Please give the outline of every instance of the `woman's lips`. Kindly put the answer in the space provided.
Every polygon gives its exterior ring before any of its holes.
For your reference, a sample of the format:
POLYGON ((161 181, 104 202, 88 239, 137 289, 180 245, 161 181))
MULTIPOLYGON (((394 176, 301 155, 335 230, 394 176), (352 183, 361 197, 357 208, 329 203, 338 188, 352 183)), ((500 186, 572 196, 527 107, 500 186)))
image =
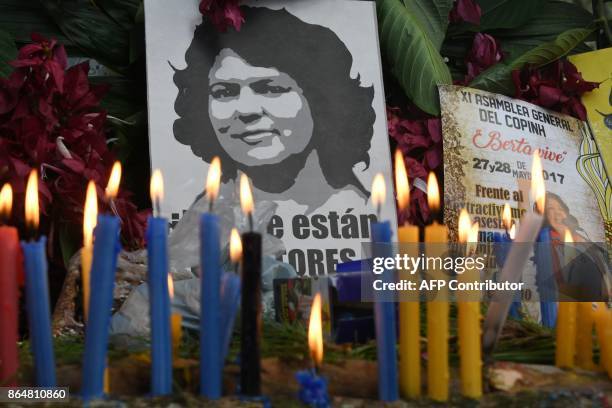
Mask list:
POLYGON ((246 143, 250 145, 255 145, 259 143, 264 139, 278 135, 280 133, 274 129, 272 130, 265 130, 249 131, 238 134, 232 134, 231 137, 236 138, 242 139, 246 143))

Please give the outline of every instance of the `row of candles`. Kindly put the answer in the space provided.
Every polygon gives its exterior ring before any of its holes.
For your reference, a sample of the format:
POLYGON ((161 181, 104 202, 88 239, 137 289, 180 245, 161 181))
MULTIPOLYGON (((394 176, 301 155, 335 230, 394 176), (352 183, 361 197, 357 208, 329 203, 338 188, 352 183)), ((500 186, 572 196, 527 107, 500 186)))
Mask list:
MULTIPOLYGON (((46 238, 35 233, 39 222, 38 191, 38 174, 34 169, 28 177, 25 208, 28 236, 20 245, 16 227, 0 226, 0 297, 2 301, 3 317, 0 321, 0 384, 16 384, 18 365, 17 338, 18 273, 21 252, 24 258, 27 308, 31 346, 34 359, 35 382, 37 386, 51 387, 56 385, 56 377, 51 328, 49 292, 47 279, 46 238)), ((117 257, 120 250, 120 219, 114 214, 97 214, 97 188, 91 181, 88 186, 84 211, 84 245, 82 251, 82 273, 84 316, 86 325, 81 394, 84 400, 102 397, 108 388, 107 351, 117 257)), ((180 315, 171 314, 172 279, 169 274, 167 239, 169 222, 158 214, 163 196, 163 181, 160 171, 154 171, 151 180, 151 196, 155 214, 148 219, 147 233, 148 269, 151 333, 151 395, 166 395, 172 392, 172 351, 180 337, 180 315)), ((215 158, 207 176, 206 190, 210 201, 209 211, 200 216, 201 263, 200 392, 205 397, 215 399, 221 396, 223 361, 221 333, 221 306, 220 302, 221 276, 220 219, 214 212, 214 202, 218 194, 221 171, 220 160, 215 158)), ((233 229, 232 261, 241 264, 242 298, 241 394, 255 396, 260 394, 261 284, 261 235, 253 231, 252 215, 254 206, 249 180, 242 174, 240 190, 241 207, 249 219, 250 230, 237 239, 233 229)), ((117 162, 113 167, 104 195, 112 210, 121 179, 121 166, 117 162)), ((12 204, 12 190, 7 183, 0 194, 0 217, 3 225, 9 220, 12 204)))
MULTIPOLYGON (((85 400, 103 395, 109 327, 116 260, 119 249, 119 218, 104 213, 96 218, 96 187, 90 182, 86 201, 82 261, 84 308, 87 321, 82 393, 85 400)), ((200 384, 201 394, 209 398, 218 398, 221 394, 222 359, 220 329, 220 236, 219 217, 214 214, 214 202, 218 193, 221 163, 216 158, 210 166, 206 187, 210 202, 209 212, 202 215, 200 220, 201 260, 201 367, 200 384)), ((152 394, 163 395, 171 392, 172 376, 171 342, 176 342, 180 319, 170 315, 170 305, 167 245, 168 221, 158 215, 163 195, 162 175, 155 170, 151 183, 151 196, 156 215, 149 218, 147 234, 149 273, 151 326, 152 394)), ((392 302, 376 302, 375 307, 380 400, 391 401, 398 399, 398 384, 403 396, 414 398, 421 394, 420 333, 419 302, 401 302, 399 306, 399 379, 397 373, 395 308, 392 302)), ((36 240, 34 232, 38 223, 37 175, 34 170, 29 178, 26 199, 26 218, 32 241, 22 243, 26 273, 26 291, 37 386, 55 386, 55 377, 48 296, 44 236, 36 240)), ((241 392, 246 395, 259 395, 261 390, 259 345, 261 333, 261 235, 252 231, 253 202, 248 179, 242 174, 240 186, 241 208, 249 219, 250 231, 242 235, 242 262, 234 256, 242 268, 241 392)), ((7 306, 7 319, 3 319, 0 351, 3 363, 0 379, 13 379, 17 370, 17 305, 18 238, 15 228, 0 227, 0 264, 5 272, 2 276, 3 301, 7 306)), ((427 302, 427 372, 428 395, 434 400, 447 401, 449 387, 448 339, 449 333, 449 303, 441 301, 427 302)), ((459 301, 458 306, 458 329, 462 395, 478 399, 482 394, 480 305, 478 301, 459 301)), ((523 242, 542 226, 545 192, 540 159, 534 155, 532 192, 538 211, 527 213, 521 221, 519 232, 507 221, 509 239, 523 242)), ((409 186, 402 155, 398 152, 396 156, 396 181, 398 206, 405 210, 409 200, 409 186)), ((467 244, 468 256, 474 252, 478 234, 478 224, 472 224, 466 211, 462 211, 459 221, 459 240, 467 244)), ((318 326, 311 321, 309 340, 315 368, 323 360, 319 310, 318 326)), ((425 230, 425 243, 447 243, 448 229, 434 220, 425 230)), ((372 223, 372 241, 378 243, 391 243, 391 227, 388 221, 372 223)), ((404 225, 397 230, 400 243, 419 243, 419 231, 417 226, 404 225)), ((111 205, 119 187, 121 169, 118 165, 113 168, 105 194, 111 205)), ((371 196, 378 209, 382 206, 386 193, 382 175, 376 175, 371 196)), ((439 189, 434 175, 430 174, 428 181, 428 200, 431 210, 439 209, 439 189)), ((574 305, 560 309, 558 334, 575 320, 574 305)), ((0 198, 0 213, 7 219, 10 212, 9 188, 3 188, 0 198)), ((603 346, 612 334, 601 329, 602 362, 608 361, 612 353, 603 346)), ((603 305, 592 314, 597 322, 605 322, 611 314, 603 305)), ((557 355, 566 355, 563 340, 567 337, 559 335, 557 355)), ((479 271, 471 270, 462 274, 465 279, 476 277, 479 271)), ((588 360, 581 356, 580 335, 578 335, 578 361, 588 360)), ((313 304, 313 317, 320 308, 320 299, 313 304)), ((508 205, 503 213, 510 214, 508 205)), ((587 309, 578 304, 578 310, 587 309)), ((508 259, 510 266, 516 261, 508 259)))

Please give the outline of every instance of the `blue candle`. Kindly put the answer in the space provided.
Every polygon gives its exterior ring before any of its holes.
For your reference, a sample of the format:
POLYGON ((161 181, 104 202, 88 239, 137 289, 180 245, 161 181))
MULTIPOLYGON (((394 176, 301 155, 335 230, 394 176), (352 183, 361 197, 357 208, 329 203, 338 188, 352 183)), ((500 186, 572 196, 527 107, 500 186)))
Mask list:
POLYGON ((312 407, 321 408, 326 408, 330 406, 330 400, 327 388, 327 380, 323 377, 317 375, 315 369, 311 370, 304 370, 296 372, 296 379, 300 385, 299 398, 301 402, 312 407))
POLYGON ((48 288, 47 263, 45 253, 46 239, 43 235, 38 241, 21 243, 25 262, 26 286, 26 294, 31 346, 34 358, 36 385, 40 387, 56 387, 56 381, 55 364, 51 329, 50 304, 48 288))
POLYGON ((217 399, 221 397, 222 371, 222 361, 220 303, 221 259, 219 216, 211 213, 206 213, 201 215, 200 224, 201 262, 201 308, 200 331, 200 395, 210 399, 217 399))
POLYGON ((535 247, 536 273, 536 283, 540 297, 541 317, 542 325, 549 328, 554 328, 556 324, 557 314, 557 305, 555 301, 557 288, 553 268, 550 237, 550 227, 543 227, 540 231, 535 247))
POLYGON ((168 260, 167 247, 168 223, 166 219, 161 217, 149 217, 148 221, 147 236, 148 270, 151 331, 151 358, 152 362, 151 375, 151 391, 153 396, 157 396, 170 394, 172 390, 172 356, 170 324, 170 303, 168 287, 168 260))
POLYGON ((97 225, 94 231, 94 244, 90 283, 91 291, 89 316, 86 328, 85 348, 83 366, 82 398, 86 400, 103 397, 104 388, 104 378, 111 313, 113 300, 113 292, 117 259, 120 248, 119 238, 120 224, 118 217, 106 215, 98 215, 97 225))
MULTIPOLYGON (((395 401, 399 398, 398 391, 397 361, 396 350, 396 327, 395 304, 389 299, 384 299, 379 292, 375 292, 376 300, 374 306, 377 349, 379 389, 379 398, 383 401, 395 401)), ((371 225, 373 248, 373 257, 391 257, 391 227, 389 221, 377 222, 371 225)), ((378 277, 385 282, 395 282, 394 270, 386 270, 378 277)))

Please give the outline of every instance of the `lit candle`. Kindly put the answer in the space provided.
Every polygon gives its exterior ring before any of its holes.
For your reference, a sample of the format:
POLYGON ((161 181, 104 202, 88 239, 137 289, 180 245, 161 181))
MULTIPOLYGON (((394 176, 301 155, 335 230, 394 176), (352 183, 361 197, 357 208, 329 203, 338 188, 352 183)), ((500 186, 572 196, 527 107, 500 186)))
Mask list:
POLYGON ((31 239, 28 243, 24 241, 21 244, 24 256, 26 279, 26 296, 30 334, 30 340, 34 358, 36 387, 56 387, 55 363, 51 329, 50 304, 48 285, 46 250, 46 237, 42 236, 36 241, 36 233, 39 223, 38 184, 38 175, 36 170, 32 170, 29 176, 27 184, 25 210, 26 226, 31 239))
POLYGON ((576 341, 576 365, 581 368, 589 370, 594 370, 596 366, 593 361, 593 328, 594 324, 593 313, 593 306, 592 302, 578 302, 577 309, 577 320, 576 324, 577 328, 576 341))
POLYGON ((241 315, 241 352, 240 356, 241 368, 241 393, 248 396, 258 396, 261 392, 261 369, 260 352, 261 330, 261 297, 262 235, 253 231, 253 220, 254 205, 249 180, 243 173, 240 182, 240 199, 242 211, 246 214, 249 220, 250 231, 242 234, 243 255, 242 268, 241 315))
POLYGON ((237 314, 240 301, 240 281, 239 270, 242 259, 242 244, 240 236, 236 228, 232 228, 230 235, 229 244, 230 261, 234 264, 234 273, 229 272, 222 274, 221 287, 221 311, 222 357, 223 361, 227 357, 232 337, 235 318, 237 314))
MULTIPOLYGON (((509 204, 505 203, 502 213, 502 221, 506 232, 503 234, 494 233, 494 241, 498 244, 496 247, 496 261, 500 268, 502 267, 508 254, 511 244, 514 239, 516 232, 516 228, 513 220, 512 219, 511 209, 509 204)), ((520 318, 520 292, 518 292, 519 300, 513 302, 509 312, 511 317, 520 318)))
POLYGON ((96 184, 92 181, 89 181, 87 189, 84 211, 83 232, 83 247, 81 251, 81 263, 83 294, 83 301, 84 319, 86 322, 89 309, 90 289, 90 275, 93 253, 93 232, 96 225, 98 212, 96 184))
MULTIPOLYGON (((83 368, 83 378, 81 392, 84 400, 88 400, 102 397, 105 389, 106 376, 105 372, 110 320, 112 311, 114 282, 116 269, 117 257, 120 250, 119 236, 120 230, 120 220, 117 216, 100 214, 94 232, 93 255, 90 280, 90 305, 86 329, 83 368)), ((111 208, 114 208, 113 200, 117 195, 121 178, 121 166, 117 161, 113 167, 105 192, 111 208)))
POLYGON ((10 184, 5 184, 0 191, 0 308, 2 315, 0 322, 0 383, 4 386, 15 386, 18 367, 18 349, 17 345, 18 337, 18 268, 20 256, 18 233, 16 228, 8 226, 12 207, 12 190, 10 184))
MULTIPOLYGON (((558 310, 556 330, 556 347, 555 362, 556 366, 566 368, 573 368, 576 349, 576 324, 577 302, 564 301, 559 303, 558 310)), ((564 249, 565 266, 572 258, 572 249, 570 245, 565 245, 564 249)), ((569 230, 565 230, 565 243, 569 244, 573 243, 573 239, 569 230)))
POLYGON ((323 344, 322 327, 321 304, 321 298, 320 293, 316 293, 312 303, 309 323, 308 338, 309 349, 313 366, 311 370, 300 371, 295 375, 300 385, 299 397, 300 401, 307 405, 319 408, 330 407, 330 401, 327 389, 327 380, 323 377, 317 374, 323 359, 323 344))
POLYGON ((612 379, 612 310, 609 310, 607 306, 604 302, 595 302, 594 318, 600 350, 600 365, 607 373, 610 379, 612 379))
POLYGON ((201 312, 200 323, 200 394, 209 399, 217 399, 221 397, 223 360, 221 354, 222 349, 221 344, 220 286, 221 278, 220 235, 220 217, 213 212, 215 199, 218 195, 221 173, 221 164, 219 158, 215 157, 210 164, 206 184, 206 193, 209 199, 209 212, 202 214, 200 219, 201 291, 200 308, 201 312))
MULTIPOLYGON (((502 269, 499 280, 500 282, 517 283, 521 280, 523 271, 529 259, 533 246, 541 227, 543 219, 542 213, 544 209, 545 189, 542 170, 539 160, 539 156, 535 153, 532 168, 531 194, 535 201, 538 212, 530 211, 526 212, 521 219, 519 228, 502 269)), ((485 354, 492 354, 505 322, 514 297, 513 293, 509 291, 496 291, 488 307, 484 325, 482 341, 485 354)))
MULTIPOLYGON (((374 306, 377 352, 379 399, 383 401, 394 401, 398 399, 398 388, 396 342, 396 325, 395 304, 389 299, 384 298, 385 294, 376 290, 374 306)), ((372 186, 372 202, 376 206, 378 221, 371 224, 371 229, 374 258, 383 257, 391 257, 392 250, 391 245, 391 226, 389 221, 380 221, 380 210, 384 202, 386 194, 386 188, 383 175, 379 173, 374 178, 372 186)), ((378 278, 387 283, 395 282, 395 270, 385 270, 378 278)))
POLYGON ((148 270, 149 297, 151 332, 151 392, 153 396, 170 395, 172 391, 172 364, 170 322, 170 303, 168 283, 168 250, 167 246, 168 226, 168 220, 160 216, 160 208, 163 197, 163 179, 160 170, 156 169, 152 174, 150 185, 151 200, 153 205, 154 215, 149 217, 146 234, 147 242, 148 270))
MULTIPOLYGON (((409 398, 416 398, 420 396, 421 388, 420 337, 420 317, 418 295, 418 290, 412 291, 410 296, 414 296, 416 300, 412 301, 401 301, 399 305, 399 323, 400 327, 399 336, 399 385, 402 396, 409 398)), ((398 149, 395 153, 395 176, 397 200, 399 210, 403 211, 408 208, 410 196, 410 188, 402 152, 398 149)), ((398 236, 400 244, 408 244, 408 251, 410 256, 417 256, 419 237, 419 230, 417 226, 406 224, 398 228, 398 236)), ((413 274, 402 270, 398 272, 398 279, 414 281, 418 286, 419 278, 418 272, 413 274)))
MULTIPOLYGON (((431 399, 438 401, 447 401, 449 394, 449 350, 448 346, 449 328, 449 303, 441 288, 438 295, 442 299, 427 302, 427 362, 428 394, 431 399)), ((446 243, 448 239, 448 231, 446 227, 438 223, 435 219, 440 206, 440 194, 437 180, 434 173, 430 172, 427 185, 429 207, 433 215, 433 223, 425 228, 425 240, 427 244, 427 257, 441 257, 446 250, 446 243)), ((442 270, 431 270, 429 279, 447 279, 442 270)))
MULTIPOLYGON (((182 314, 174 312, 171 315, 171 323, 172 343, 173 355, 175 359, 178 358, 179 348, 181 343, 182 333, 182 314)), ((172 276, 171 274, 168 274, 168 286, 170 300, 171 304, 174 296, 174 288, 172 276)))
MULTIPOLYGON (((482 367, 481 348, 480 307, 479 296, 479 290, 459 294, 460 298, 465 298, 458 302, 458 336, 460 360, 461 387, 462 393, 465 397, 477 399, 482 396, 482 367)), ((459 243, 466 243, 466 257, 472 257, 476 251, 476 247, 478 240, 478 223, 472 224, 470 217, 466 210, 462 209, 459 219, 458 226, 459 243)), ((479 269, 466 267, 464 273, 459 275, 458 281, 469 282, 479 281, 479 269)))

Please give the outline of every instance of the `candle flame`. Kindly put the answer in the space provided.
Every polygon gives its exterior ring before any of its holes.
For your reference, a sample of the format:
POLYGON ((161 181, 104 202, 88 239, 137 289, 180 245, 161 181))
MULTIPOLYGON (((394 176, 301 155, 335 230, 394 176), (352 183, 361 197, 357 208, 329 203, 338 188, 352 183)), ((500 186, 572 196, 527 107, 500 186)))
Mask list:
POLYGON ((572 234, 569 229, 567 229, 565 230, 564 241, 566 243, 573 243, 574 241, 572 235, 572 234))
POLYGON ((513 222, 511 227, 508 233, 511 240, 514 240, 516 235, 516 224, 513 222))
POLYGON ((249 180, 247 176, 242 172, 240 182, 240 200, 242 211, 246 214, 252 214, 254 205, 253 202, 253 198, 252 194, 249 180))
POLYGON ((155 169, 152 174, 150 182, 150 191, 151 199, 154 204, 162 201, 164 197, 164 186, 162 173, 159 169, 155 169))
POLYGON ((221 163, 219 157, 214 157, 209 167, 208 174, 207 173, 206 191, 208 195, 210 201, 214 201, 218 196, 221 174, 221 163))
POLYGON ((534 152, 531 172, 531 193, 532 197, 536 204, 537 212, 544 215, 545 205, 545 195, 546 195, 542 164, 540 159, 539 150, 534 152))
POLYGON ((322 326, 321 299, 320 293, 317 293, 314 298, 312 303, 309 323, 308 338, 308 342, 311 355, 316 367, 320 365, 323 359, 323 349, 322 326))
POLYGON ((437 179, 434 172, 430 172, 428 176, 427 189, 427 199, 430 210, 434 212, 438 211, 440 207, 440 195, 438 183, 437 179))
POLYGON ((9 183, 5 183, 0 191, 0 219, 2 218, 6 219, 10 218, 12 207, 13 196, 13 192, 9 183))
POLYGON ((386 195, 386 187, 384 177, 381 173, 377 173, 374 178, 372 185, 372 201, 375 206, 379 207, 384 203, 386 195))
POLYGON ((172 275, 169 272, 167 277, 168 285, 168 289, 170 300, 172 300, 174 296, 174 287, 172 275))
POLYGON ((26 190, 25 207, 25 213, 26 223, 28 227, 33 230, 37 229, 39 224, 39 209, 38 186, 38 174, 36 170, 32 169, 30 173, 28 178, 26 190))
POLYGON ((407 172, 404 161, 403 154, 398 148, 395 153, 395 173, 396 191, 398 206, 401 211, 407 208, 409 204, 410 194, 410 190, 407 172))
POLYGON ((505 230, 509 230, 512 224, 512 219, 510 206, 507 202, 506 204, 505 202, 502 214, 502 219, 505 230))
POLYGON ((116 198, 117 196, 120 183, 122 170, 120 162, 116 161, 113 165, 107 186, 105 192, 107 198, 116 198))
POLYGON ((472 224, 471 219, 466 209, 464 207, 460 213, 458 224, 458 238, 460 243, 464 243, 468 242, 472 224))
POLYGON ((84 242, 84 247, 91 247, 93 244, 93 231, 97 222, 97 213, 98 211, 96 186, 94 182, 90 180, 88 184, 85 203, 84 212, 83 230, 84 242))
POLYGON ((240 263, 242 256, 242 243, 241 238, 236 228, 232 228, 230 236, 230 258, 231 262, 236 263, 240 263))

